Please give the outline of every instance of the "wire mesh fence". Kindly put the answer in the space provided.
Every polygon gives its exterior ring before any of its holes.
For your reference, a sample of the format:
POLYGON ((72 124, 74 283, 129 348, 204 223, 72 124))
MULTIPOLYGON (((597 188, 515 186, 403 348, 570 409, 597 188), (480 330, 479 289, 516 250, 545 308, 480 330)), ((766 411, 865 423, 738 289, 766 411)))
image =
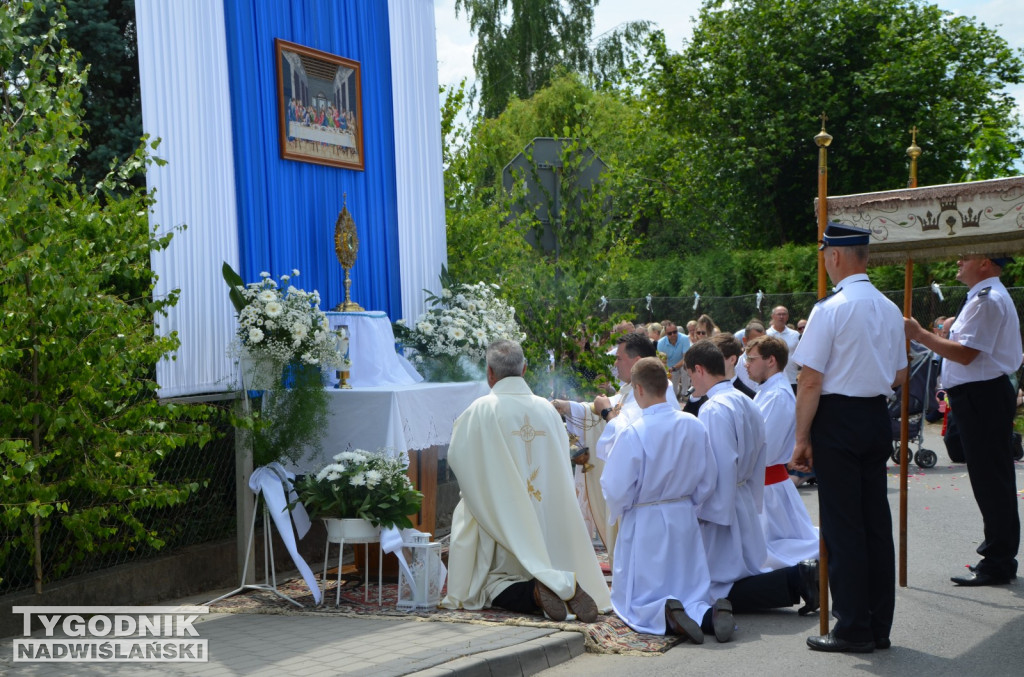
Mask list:
MULTIPOLYGON (((608 299, 608 303, 599 314, 606 317, 616 313, 625 313, 634 317, 634 321, 640 323, 661 322, 667 319, 685 327, 686 322, 703 314, 708 314, 722 331, 735 332, 743 328, 752 320, 761 320, 766 326, 770 321, 772 309, 780 305, 787 307, 792 325, 802 318, 807 318, 818 299, 813 291, 781 294, 754 294, 726 297, 675 297, 619 298, 608 299)), ((955 316, 967 296, 967 287, 958 285, 939 288, 939 294, 930 287, 915 288, 912 292, 912 314, 925 328, 937 317, 955 316)), ((1024 316, 1024 287, 1008 288, 1019 315, 1024 316)), ((883 291, 901 310, 904 306, 904 290, 883 291)))
MULTIPOLYGON (((144 543, 102 552, 85 552, 69 547, 69 531, 61 524, 59 512, 41 536, 40 558, 48 575, 44 580, 44 588, 56 581, 127 563, 163 555, 185 547, 225 539, 235 534, 235 430, 221 417, 221 423, 210 441, 204 445, 183 446, 166 455, 152 466, 156 481, 178 483, 196 483, 200 486, 185 502, 174 506, 141 510, 135 516, 165 544, 159 549, 144 543)), ((0 549, 0 595, 16 592, 33 587, 35 583, 34 558, 36 553, 16 542, 16 528, 0 523, 0 540, 13 547, 0 549)), ((75 506, 94 499, 90 496, 69 495, 62 498, 75 506)), ((210 400, 224 398, 215 395, 210 400)), ((33 519, 26 514, 24 520, 33 519)))

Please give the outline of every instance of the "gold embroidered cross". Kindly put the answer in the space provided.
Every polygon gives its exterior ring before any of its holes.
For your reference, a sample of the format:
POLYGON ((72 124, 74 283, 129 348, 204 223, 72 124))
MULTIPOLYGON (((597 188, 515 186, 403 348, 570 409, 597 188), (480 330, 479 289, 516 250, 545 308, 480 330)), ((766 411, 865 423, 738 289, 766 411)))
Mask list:
POLYGON ((531 451, 532 441, 539 436, 546 436, 546 432, 534 429, 530 424, 528 415, 524 417, 524 423, 518 431, 512 431, 512 436, 519 436, 524 442, 526 450, 527 461, 528 465, 532 464, 532 456, 531 451))

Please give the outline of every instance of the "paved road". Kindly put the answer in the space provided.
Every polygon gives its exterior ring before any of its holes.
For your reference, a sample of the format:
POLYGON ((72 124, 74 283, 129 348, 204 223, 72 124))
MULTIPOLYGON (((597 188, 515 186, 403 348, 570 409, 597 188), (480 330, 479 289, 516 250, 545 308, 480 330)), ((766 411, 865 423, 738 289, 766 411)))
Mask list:
MULTIPOLYGON (((964 465, 950 463, 936 426, 928 425, 925 434, 925 447, 938 452, 938 466, 924 471, 911 464, 908 480, 908 588, 898 587, 892 649, 865 655, 817 653, 805 648, 805 637, 818 633, 818 618, 799 617, 794 610, 737 616, 738 630, 731 643, 717 644, 712 637, 703 645, 679 644, 661 657, 645 658, 585 654, 541 673, 545 677, 580 675, 595 677, 640 674, 650 677, 665 675, 825 675, 832 677, 879 675, 1021 676, 1024 672, 1024 576, 1010 585, 984 588, 957 588, 948 579, 963 572, 966 565, 974 563, 983 528, 964 465)), ((899 484, 898 467, 890 465, 890 502, 898 535, 899 484)), ((817 490, 802 488, 801 493, 813 518, 817 522, 817 490)), ((1024 464, 1017 463, 1017 488, 1024 488, 1024 464)))

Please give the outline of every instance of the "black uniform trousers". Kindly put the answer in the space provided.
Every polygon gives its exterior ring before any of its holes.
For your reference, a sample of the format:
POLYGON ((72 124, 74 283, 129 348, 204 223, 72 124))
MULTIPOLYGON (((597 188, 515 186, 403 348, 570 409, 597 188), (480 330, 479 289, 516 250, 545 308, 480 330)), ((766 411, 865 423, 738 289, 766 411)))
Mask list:
POLYGON ((959 429, 969 476, 976 501, 982 514, 984 526, 984 540, 977 550, 982 559, 975 570, 1000 578, 1008 578, 1017 574, 1017 556, 1020 540, 1020 526, 1015 481, 1015 470, 1011 443, 1013 418, 1015 411, 1015 393, 1008 377, 1004 375, 995 379, 968 383, 948 388, 947 393, 959 429))
POLYGON ((865 642, 889 637, 895 605, 895 556, 890 508, 888 503, 886 467, 892 448, 891 424, 885 397, 862 398, 823 394, 811 427, 813 462, 819 488, 820 527, 829 553, 828 568, 834 615, 838 618, 833 633, 839 638, 854 642, 865 642))

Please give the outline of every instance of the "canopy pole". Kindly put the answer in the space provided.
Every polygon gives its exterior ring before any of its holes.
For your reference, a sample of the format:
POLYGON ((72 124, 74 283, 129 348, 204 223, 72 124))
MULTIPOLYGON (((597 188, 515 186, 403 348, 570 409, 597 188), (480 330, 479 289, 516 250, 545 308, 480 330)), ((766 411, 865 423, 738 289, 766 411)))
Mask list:
MULTIPOLYGON (((909 428, 910 363, 903 383, 901 403, 900 450, 900 505, 899 528, 900 539, 899 554, 899 587, 907 587, 907 567, 908 533, 907 525, 908 511, 909 428)), ((917 188, 917 160, 923 151, 916 143, 916 126, 911 129, 912 142, 906 151, 910 159, 908 188, 917 188)), ((904 310, 905 319, 912 317, 913 267, 913 258, 908 256, 905 263, 904 310)), ((905 342, 905 350, 909 356, 910 350, 910 342, 908 338, 905 342)))
MULTIPOLYGON (((821 131, 813 138, 819 149, 818 188, 818 241, 822 241, 827 222, 827 149, 833 138, 825 129, 826 115, 823 111, 821 115, 822 124, 821 131)), ((829 631, 829 592, 828 569, 828 552, 824 537, 819 535, 819 600, 820 608, 819 615, 820 635, 827 635, 829 631)), ((820 300, 826 295, 826 274, 823 251, 819 250, 817 258, 818 265, 817 274, 817 295, 820 300)))

